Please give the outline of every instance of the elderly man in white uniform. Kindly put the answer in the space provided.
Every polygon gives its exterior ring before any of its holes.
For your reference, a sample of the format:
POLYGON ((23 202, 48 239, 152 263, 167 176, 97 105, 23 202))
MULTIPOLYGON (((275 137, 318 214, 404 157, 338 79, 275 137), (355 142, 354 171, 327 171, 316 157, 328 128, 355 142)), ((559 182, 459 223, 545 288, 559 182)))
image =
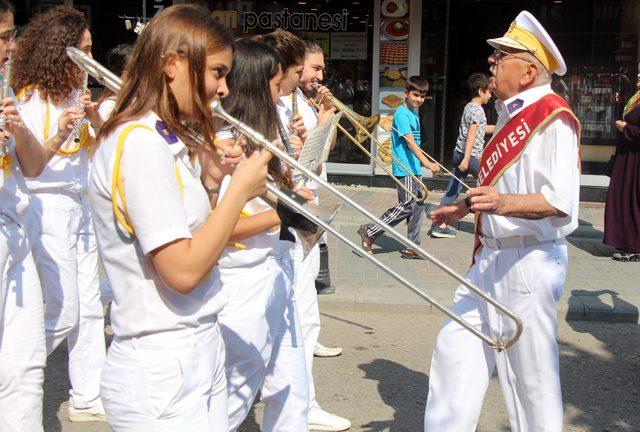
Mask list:
MULTIPOLYGON (((567 268, 567 248, 565 239, 578 225, 579 189, 579 123, 563 100, 550 89, 551 73, 562 75, 567 71, 564 60, 551 38, 537 20, 529 12, 521 12, 503 37, 487 41, 496 50, 490 59, 499 116, 494 137, 484 150, 479 179, 480 186, 470 190, 465 200, 441 207, 431 214, 435 223, 457 221, 470 211, 478 214, 474 263, 466 278, 520 316, 524 324, 524 331, 516 344, 504 351, 494 352, 479 339, 451 320, 447 320, 438 337, 431 365, 428 399, 425 416, 425 432, 475 431, 488 383, 496 366, 506 403, 511 429, 515 431, 558 432, 562 430, 563 412, 559 373, 559 355, 556 337, 557 326, 556 303, 562 294, 567 268)), ((498 339, 510 337, 514 331, 513 325, 461 285, 456 292, 453 310, 481 330, 498 339)))
MULTIPOLYGON (((293 251, 293 256, 295 263, 295 276, 294 293, 304 340, 310 394, 309 425, 310 430, 337 431, 348 430, 351 426, 351 421, 323 410, 316 400, 314 381, 312 371, 314 351, 323 356, 336 356, 342 352, 342 348, 330 348, 317 343, 320 331, 320 318, 315 283, 319 270, 319 246, 315 245, 307 257, 303 259, 302 245, 298 241, 293 251)), ((298 73, 292 72, 297 68, 293 67, 283 70, 283 78, 280 91, 281 97, 276 106, 279 118, 283 125, 289 125, 294 115, 292 108, 292 96, 295 92, 299 112, 306 131, 316 127, 320 120, 313 107, 308 104, 306 97, 298 86, 307 84, 312 89, 311 81, 318 81, 322 79, 322 71, 324 67, 324 59, 321 49, 314 44, 316 48, 310 48, 306 43, 304 66, 298 73), (319 71, 311 71, 315 65, 317 70, 319 64, 319 71)), ((308 181, 305 186, 317 196, 317 190, 321 187, 314 181, 308 181)), ((334 109, 328 106, 322 109, 322 116, 329 118, 333 116, 334 109)), ((327 177, 323 164, 321 176, 327 177)), ((324 87, 320 92, 329 92, 324 87)))

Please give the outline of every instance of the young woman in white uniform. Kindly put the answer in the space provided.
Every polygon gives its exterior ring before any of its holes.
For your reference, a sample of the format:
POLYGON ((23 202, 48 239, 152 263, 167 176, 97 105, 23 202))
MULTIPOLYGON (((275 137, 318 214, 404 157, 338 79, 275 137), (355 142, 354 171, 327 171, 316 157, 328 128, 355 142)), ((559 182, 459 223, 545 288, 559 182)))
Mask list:
MULTIPOLYGON (((264 403, 263 431, 306 431, 308 396, 304 351, 292 288, 294 273, 290 250, 294 245, 294 237, 287 227, 282 226, 278 213, 259 198, 255 198, 246 205, 229 244, 218 262, 224 291, 229 301, 219 316, 223 339, 227 348, 226 368, 228 385, 230 430, 235 430, 246 419, 259 389, 264 403)), ((277 55, 271 47, 258 41, 242 40, 235 43, 233 69, 228 77, 229 95, 222 103, 227 112, 260 132, 269 139, 277 138, 277 114, 275 108, 282 73, 277 55)), ((275 158, 270 161, 270 174, 279 183, 291 187, 291 179, 281 162, 275 158)), ((233 130, 219 131, 216 138, 222 141, 234 141, 233 130)), ((227 176, 222 183, 221 197, 226 196, 227 176)), ((254 145, 248 142, 247 147, 250 152, 254 145)))
MULTIPOLYGON (((83 123, 78 134, 73 133, 51 159, 41 174, 26 183, 33 196, 29 213, 29 230, 33 245, 33 252, 44 293, 47 354, 51 354, 66 338, 69 352, 69 374, 71 383, 69 416, 72 421, 105 421, 99 397, 99 378, 105 355, 104 320, 98 285, 98 266, 97 247, 86 194, 91 142, 87 123, 83 123)), ((35 17, 26 27, 20 39, 20 48, 15 54, 12 80, 18 99, 18 108, 24 121, 42 144, 57 133, 57 121, 65 109, 86 104, 85 114, 93 126, 99 127, 101 123, 95 104, 90 102, 90 96, 83 92, 83 75, 65 53, 66 46, 75 46, 90 54, 92 45, 91 36, 83 13, 66 6, 57 6, 35 17)))
MULTIPOLYGON (((46 351, 42 292, 25 227, 25 211, 29 202, 29 193, 23 176, 37 176, 44 168, 51 153, 41 146, 23 122, 16 108, 11 90, 2 102, 2 116, 6 122, 0 135, 0 246, 0 431, 29 432, 42 431, 44 369, 46 361, 46 351)), ((2 76, 8 79, 8 57, 15 47, 13 40, 15 33, 13 4, 0 0, 0 61, 4 66, 2 76)), ((64 142, 77 115, 72 115, 71 110, 62 115, 58 126, 61 131, 48 141, 46 146, 54 151, 64 142)))
POLYGON ((90 180, 90 196, 102 260, 114 293, 111 315, 114 336, 102 375, 101 394, 110 426, 115 431, 228 431, 226 382, 224 370, 224 347, 217 323, 217 315, 224 305, 216 263, 246 202, 264 191, 269 153, 254 154, 236 168, 225 196, 213 212, 202 184, 200 165, 195 157, 199 151, 214 157, 212 138, 201 144, 187 140, 185 122, 198 127, 204 137, 214 137, 215 133, 209 103, 227 93, 225 77, 232 64, 232 38, 220 24, 201 8, 189 5, 166 7, 152 19, 134 48, 115 110, 100 132, 90 180))

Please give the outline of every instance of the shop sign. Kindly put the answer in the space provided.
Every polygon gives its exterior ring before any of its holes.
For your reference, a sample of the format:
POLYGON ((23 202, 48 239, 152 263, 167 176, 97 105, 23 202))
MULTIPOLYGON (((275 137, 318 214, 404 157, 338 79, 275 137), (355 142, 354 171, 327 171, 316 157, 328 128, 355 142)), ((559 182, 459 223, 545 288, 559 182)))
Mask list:
POLYGON ((363 32, 347 32, 343 33, 331 33, 331 54, 330 56, 332 60, 367 60, 367 34, 363 32))
POLYGON ((237 11, 234 10, 228 11, 215 10, 210 15, 224 26, 229 29, 236 29, 238 21, 237 16, 237 11))
POLYGON ((245 33, 253 29, 264 30, 273 30, 279 28, 291 31, 346 31, 347 29, 349 11, 343 8, 342 12, 332 14, 328 13, 304 12, 290 12, 289 8, 285 8, 281 11, 277 12, 243 12, 243 29, 245 33))

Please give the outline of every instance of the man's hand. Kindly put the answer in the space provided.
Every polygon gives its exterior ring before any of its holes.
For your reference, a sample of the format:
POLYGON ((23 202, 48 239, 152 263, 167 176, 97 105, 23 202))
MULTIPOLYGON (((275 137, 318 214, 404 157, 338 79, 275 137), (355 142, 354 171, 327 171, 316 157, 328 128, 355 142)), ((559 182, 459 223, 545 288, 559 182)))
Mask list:
POLYGON ((467 190, 467 196, 471 197, 470 200, 472 204, 472 210, 475 212, 479 212, 493 214, 500 214, 504 203, 501 196, 495 187, 487 186, 482 186, 467 190))
POLYGON ((319 104, 325 108, 325 110, 329 110, 334 107, 332 101, 332 95, 329 89, 325 85, 321 85, 315 90, 317 91, 316 98, 319 104))
POLYGON ((428 162, 428 163, 427 167, 431 170, 433 174, 435 174, 441 171, 441 170, 440 166, 436 163, 432 162, 428 162))
POLYGON ((430 217, 434 224, 440 225, 445 224, 449 225, 451 223, 463 218, 468 212, 468 210, 464 202, 458 202, 456 203, 448 204, 441 206, 435 210, 431 212, 430 217))
POLYGON ((620 132, 623 132, 624 128, 625 127, 627 123, 626 122, 621 120, 617 120, 615 123, 615 125, 616 129, 620 132))

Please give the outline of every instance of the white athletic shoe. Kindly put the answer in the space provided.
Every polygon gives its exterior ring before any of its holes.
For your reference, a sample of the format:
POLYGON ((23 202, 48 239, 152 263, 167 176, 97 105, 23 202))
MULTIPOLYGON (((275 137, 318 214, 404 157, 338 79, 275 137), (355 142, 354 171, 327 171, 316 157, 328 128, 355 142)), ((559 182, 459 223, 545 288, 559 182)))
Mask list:
POLYGON ((324 410, 316 403, 311 405, 308 414, 308 422, 309 430, 337 432, 345 431, 351 428, 351 422, 348 420, 339 416, 332 414, 324 410))
POLYGON ((72 401, 69 401, 69 405, 68 410, 69 421, 74 422, 107 422, 107 418, 103 407, 101 403, 96 406, 88 408, 82 408, 82 409, 74 407, 72 401))
POLYGON ((327 347, 318 342, 317 341, 314 350, 314 357, 335 357, 341 355, 343 349, 340 347, 335 347, 333 348, 327 347))

